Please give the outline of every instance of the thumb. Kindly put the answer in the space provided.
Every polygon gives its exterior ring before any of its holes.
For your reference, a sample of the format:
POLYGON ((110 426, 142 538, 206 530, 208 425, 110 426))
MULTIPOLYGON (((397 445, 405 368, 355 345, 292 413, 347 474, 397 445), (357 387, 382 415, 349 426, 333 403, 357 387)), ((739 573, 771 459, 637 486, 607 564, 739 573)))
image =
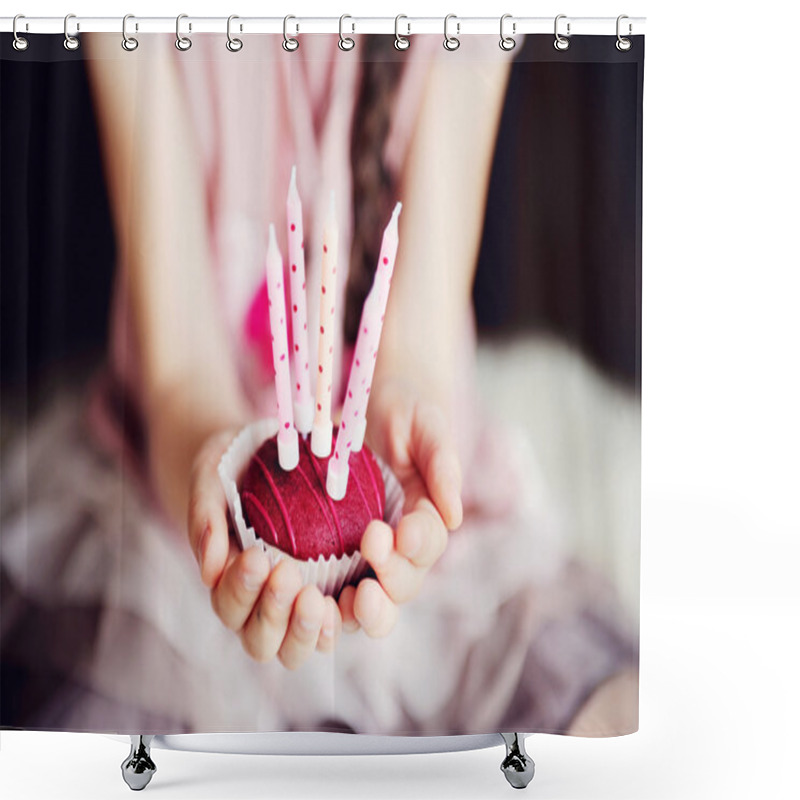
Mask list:
POLYGON ((460 463, 443 414, 437 406, 426 402, 418 402, 415 407, 410 438, 412 456, 417 468, 425 483, 429 495, 448 529, 453 530, 459 527, 463 519, 463 510, 461 498, 461 489, 462 481, 460 463))
POLYGON ((222 483, 217 471, 218 464, 233 437, 232 432, 226 431, 209 439, 199 452, 192 467, 188 513, 188 533, 190 545, 200 566, 203 583, 210 588, 214 587, 221 576, 226 565, 236 554, 231 551, 227 513, 227 503, 222 483))

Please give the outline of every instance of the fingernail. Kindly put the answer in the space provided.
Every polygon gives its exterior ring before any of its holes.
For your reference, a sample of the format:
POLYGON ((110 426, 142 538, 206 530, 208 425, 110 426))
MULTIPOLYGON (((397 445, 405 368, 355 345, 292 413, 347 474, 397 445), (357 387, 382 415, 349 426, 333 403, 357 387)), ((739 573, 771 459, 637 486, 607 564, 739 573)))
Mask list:
POLYGON ((404 554, 408 559, 412 558, 420 551, 421 545, 421 537, 418 531, 414 530, 408 532, 404 538, 404 554))
POLYGON ((448 474, 447 481, 448 492, 452 500, 460 500, 461 481, 457 472, 452 468, 448 474))
POLYGON ((332 638, 334 634, 334 629, 330 627, 323 627, 321 631, 321 635, 327 638, 332 638))
POLYGON ((286 594, 282 592, 276 592, 272 589, 269 589, 269 594, 274 604, 279 608, 284 609, 288 607, 290 603, 291 598, 286 594))
POLYGON ((242 582, 245 588, 250 592, 254 592, 260 589, 266 577, 265 573, 261 571, 252 572, 246 569, 242 574, 242 582))
POLYGON ((343 622, 343 630, 350 633, 354 632, 358 630, 359 626, 358 622, 352 619, 343 622))
POLYGON ((369 606, 361 615, 356 615, 357 620, 363 628, 369 629, 377 617, 377 610, 369 606))
POLYGON ((463 513, 461 497, 461 482, 458 476, 455 472, 451 472, 447 480, 447 494, 449 501, 451 516, 455 520, 459 520, 463 513))
POLYGON ((378 539, 377 547, 373 545, 372 549, 378 551, 372 554, 371 560, 372 566, 380 567, 387 561, 391 553, 392 547, 392 532, 387 528, 381 529, 379 526, 378 530, 372 531, 373 540, 377 535, 378 539))
POLYGON ((202 566, 205 556, 205 550, 211 531, 210 523, 207 522, 200 538, 198 542, 195 554, 196 559, 199 565, 202 566))
POLYGON ((242 582, 247 591, 252 592, 258 591, 261 587, 269 574, 269 565, 267 557, 262 553, 261 556, 256 559, 256 563, 252 563, 244 569, 241 575, 242 582))
POLYGON ((318 630, 318 626, 311 621, 303 617, 299 617, 299 623, 302 628, 307 631, 311 631, 318 630))

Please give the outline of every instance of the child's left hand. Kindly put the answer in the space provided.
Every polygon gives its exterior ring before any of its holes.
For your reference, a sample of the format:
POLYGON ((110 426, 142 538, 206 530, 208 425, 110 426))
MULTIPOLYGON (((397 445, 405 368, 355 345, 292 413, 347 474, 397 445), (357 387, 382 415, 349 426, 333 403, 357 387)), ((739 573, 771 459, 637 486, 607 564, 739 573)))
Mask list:
POLYGON ((368 431, 369 444, 394 473, 404 490, 405 500, 403 515, 395 531, 386 523, 374 519, 367 528, 359 548, 374 570, 378 579, 367 578, 342 590, 339 600, 344 629, 353 632, 360 626, 372 637, 382 637, 391 632, 397 617, 397 605, 410 600, 419 592, 425 575, 443 553, 447 543, 448 530, 455 530, 462 522, 460 463, 442 411, 438 406, 417 396, 410 383, 398 379, 372 386, 368 431))

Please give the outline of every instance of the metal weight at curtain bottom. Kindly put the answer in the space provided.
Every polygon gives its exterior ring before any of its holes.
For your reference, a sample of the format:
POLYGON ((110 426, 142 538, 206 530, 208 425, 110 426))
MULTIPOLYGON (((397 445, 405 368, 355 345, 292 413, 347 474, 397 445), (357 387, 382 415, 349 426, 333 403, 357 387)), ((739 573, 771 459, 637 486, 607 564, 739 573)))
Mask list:
MULTIPOLYGON (((141 791, 149 784, 157 768, 151 756, 151 745, 154 735, 130 735, 131 745, 130 753, 121 765, 122 776, 127 785, 134 791, 141 791)), ((535 775, 535 764, 525 750, 524 733, 500 733, 505 745, 506 755, 500 767, 508 782, 514 789, 525 789, 529 784, 535 775)))
POLYGON ((131 749, 129 755, 121 765, 122 776, 126 784, 134 791, 139 791, 145 788, 150 782, 157 769, 150 755, 150 746, 154 735, 130 735, 131 743, 131 749))
POLYGON ((500 767, 510 785, 514 788, 521 789, 526 788, 533 778, 535 773, 535 766, 534 762, 527 753, 525 749, 523 734, 519 733, 500 733, 506 745, 506 756, 500 767))

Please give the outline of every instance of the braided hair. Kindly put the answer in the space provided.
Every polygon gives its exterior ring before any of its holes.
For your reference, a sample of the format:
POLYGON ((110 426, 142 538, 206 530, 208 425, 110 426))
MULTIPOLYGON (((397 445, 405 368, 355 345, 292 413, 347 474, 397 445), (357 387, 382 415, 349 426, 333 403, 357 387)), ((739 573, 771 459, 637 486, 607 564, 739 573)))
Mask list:
POLYGON ((344 331, 345 342, 353 343, 356 338, 363 304, 372 284, 380 248, 382 231, 389 219, 395 200, 396 180, 384 163, 383 150, 391 127, 391 112, 405 59, 397 54, 393 47, 394 38, 383 35, 371 35, 366 37, 361 84, 356 104, 351 142, 351 164, 353 179, 353 199, 354 223, 349 275, 346 289, 344 331))

